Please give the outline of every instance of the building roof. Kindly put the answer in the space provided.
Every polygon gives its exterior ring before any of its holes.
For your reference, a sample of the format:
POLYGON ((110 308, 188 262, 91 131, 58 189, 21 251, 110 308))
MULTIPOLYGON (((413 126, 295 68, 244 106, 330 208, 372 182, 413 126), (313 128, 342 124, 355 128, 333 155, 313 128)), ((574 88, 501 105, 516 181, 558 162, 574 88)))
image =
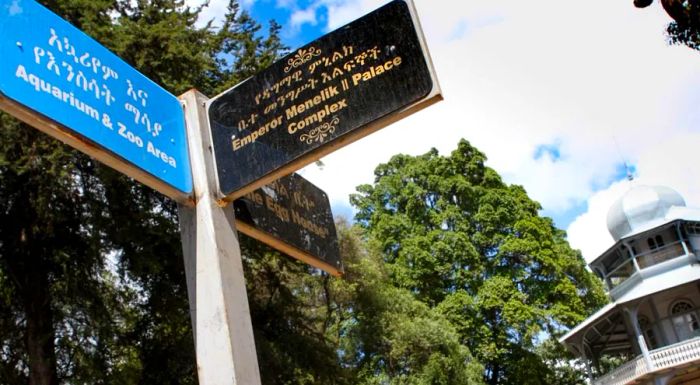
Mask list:
POLYGON ((558 339, 560 343, 568 344, 582 337, 583 333, 591 326, 623 309, 628 304, 635 303, 652 294, 669 290, 687 284, 700 281, 700 266, 696 263, 689 263, 687 259, 677 258, 656 266, 655 268, 665 270, 673 270, 673 279, 669 280, 667 275, 658 274, 647 277, 638 276, 640 282, 622 298, 613 301, 607 304, 585 320, 577 325, 563 336, 558 339))
POLYGON ((607 227, 616 242, 625 237, 656 226, 649 226, 652 224, 664 222, 670 209, 674 207, 685 207, 685 202, 679 193, 672 189, 662 186, 652 186, 640 185, 632 188, 616 201, 608 211, 607 220, 607 227))

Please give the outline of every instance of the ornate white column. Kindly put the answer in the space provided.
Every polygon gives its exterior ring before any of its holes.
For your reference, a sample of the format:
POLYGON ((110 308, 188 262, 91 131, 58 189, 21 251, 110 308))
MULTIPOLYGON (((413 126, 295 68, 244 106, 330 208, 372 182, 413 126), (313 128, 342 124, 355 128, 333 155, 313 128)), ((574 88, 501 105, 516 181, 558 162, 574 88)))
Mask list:
POLYGON ((628 319, 634 330, 636 341, 644 358, 645 362, 647 366, 647 370, 653 370, 655 366, 652 361, 649 352, 646 342, 642 333, 639 326, 637 318, 638 314, 638 306, 635 306, 632 308, 625 307, 624 310, 628 317, 628 319))

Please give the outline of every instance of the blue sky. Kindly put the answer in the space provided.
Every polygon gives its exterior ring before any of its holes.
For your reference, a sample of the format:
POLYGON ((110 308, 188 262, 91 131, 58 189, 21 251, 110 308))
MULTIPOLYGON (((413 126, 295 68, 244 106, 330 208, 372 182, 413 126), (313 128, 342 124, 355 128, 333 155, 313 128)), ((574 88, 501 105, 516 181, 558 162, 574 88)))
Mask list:
MULTIPOLYGON (((695 156, 700 139, 700 54, 683 46, 668 46, 663 32, 670 20, 658 2, 640 11, 629 1, 591 0, 574 6, 559 0, 524 1, 520 0, 471 0, 465 3, 445 0, 414 0, 445 100, 323 158, 324 167, 308 166, 300 172, 330 195, 335 213, 348 216, 352 213, 348 198, 358 184, 372 183, 374 167, 397 153, 423 154, 433 147, 448 155, 464 137, 488 156, 487 165, 499 172, 506 182, 523 185, 531 197, 542 204, 542 214, 553 218, 557 226, 568 231, 570 242, 590 260, 613 242, 605 230, 605 215, 612 202, 633 184, 661 184, 677 189, 691 206, 700 206, 700 183, 695 156), (626 179, 625 162, 631 167, 636 177, 632 183, 626 179)), ((261 23, 273 18, 282 25, 283 41, 293 49, 382 5, 385 0, 242 0, 242 4, 261 23)), ((222 0, 211 0, 212 16, 227 3, 222 0)))
POLYGON ((307 43, 312 41, 325 33, 327 17, 327 8, 321 6, 316 12, 309 12, 308 14, 313 13, 313 22, 306 22, 298 24, 291 20, 292 16, 303 14, 298 11, 313 9, 314 2, 306 0, 293 2, 281 2, 277 0, 259 0, 245 6, 249 13, 260 23, 267 25, 270 20, 274 20, 283 25, 282 36, 284 43, 292 49, 297 48, 307 43))

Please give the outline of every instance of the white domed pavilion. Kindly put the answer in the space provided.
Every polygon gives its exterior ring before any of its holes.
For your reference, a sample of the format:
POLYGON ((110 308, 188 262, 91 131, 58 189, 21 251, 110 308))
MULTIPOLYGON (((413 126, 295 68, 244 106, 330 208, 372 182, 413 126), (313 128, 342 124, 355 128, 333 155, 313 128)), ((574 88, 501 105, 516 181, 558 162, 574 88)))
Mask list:
POLYGON ((574 354, 585 359, 592 384, 620 385, 627 384, 677 385, 684 384, 700 385, 700 257, 700 209, 688 208, 680 194, 670 188, 658 186, 635 186, 628 191, 611 206, 607 218, 608 229, 616 243, 588 265, 604 282, 611 302, 573 329, 559 340, 574 354))

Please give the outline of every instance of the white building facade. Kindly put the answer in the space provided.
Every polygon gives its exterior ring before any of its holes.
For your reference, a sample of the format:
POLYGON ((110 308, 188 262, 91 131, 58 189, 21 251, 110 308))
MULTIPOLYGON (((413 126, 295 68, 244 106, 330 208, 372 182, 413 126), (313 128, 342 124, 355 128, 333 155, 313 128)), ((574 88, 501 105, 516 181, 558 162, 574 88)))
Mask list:
POLYGON ((700 209, 688 208, 680 194, 668 188, 657 186, 638 186, 631 189, 614 203, 607 214, 608 229, 615 240, 615 244, 588 265, 603 280, 611 302, 581 323, 560 339, 576 356, 584 358, 591 383, 597 385, 649 384, 658 385, 700 385, 700 209))

